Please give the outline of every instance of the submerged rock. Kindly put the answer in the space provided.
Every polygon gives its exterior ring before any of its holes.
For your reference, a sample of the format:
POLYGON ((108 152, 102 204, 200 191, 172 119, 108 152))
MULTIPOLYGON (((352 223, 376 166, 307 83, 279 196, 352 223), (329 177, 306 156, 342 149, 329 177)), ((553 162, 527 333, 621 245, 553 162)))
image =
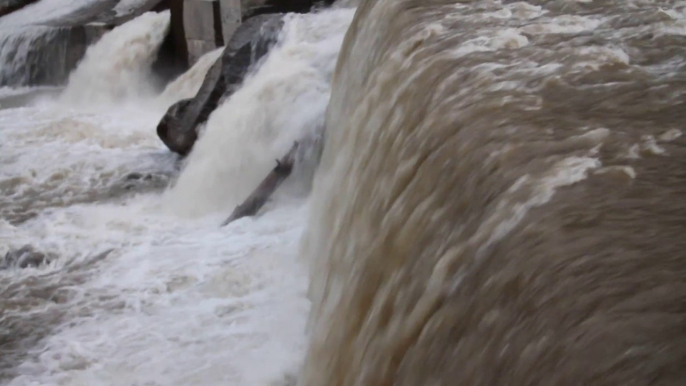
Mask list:
POLYGON ((3 261, 0 265, 0 269, 7 269, 13 267, 23 268, 36 267, 45 264, 47 264, 57 256, 51 253, 46 253, 35 250, 33 246, 29 245, 25 245, 19 249, 9 251, 5 256, 3 261))
POLYGON ((236 91, 251 68, 263 57, 276 42, 278 34, 283 24, 283 14, 260 15, 250 19, 240 26, 225 49, 222 55, 209 70, 200 89, 194 98, 183 100, 171 106, 158 125, 157 133, 160 138, 170 150, 184 156, 190 152, 198 136, 198 127, 207 120, 212 111, 218 106, 220 100, 229 96, 236 91))

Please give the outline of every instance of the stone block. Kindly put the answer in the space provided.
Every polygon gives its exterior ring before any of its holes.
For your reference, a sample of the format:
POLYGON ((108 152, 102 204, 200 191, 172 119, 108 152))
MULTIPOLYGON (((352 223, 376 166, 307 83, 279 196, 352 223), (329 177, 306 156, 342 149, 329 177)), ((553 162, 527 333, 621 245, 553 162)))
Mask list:
POLYGON ((220 6, 220 13, 222 33, 224 45, 225 44, 230 41, 233 35, 241 23, 242 15, 241 0, 219 0, 220 6))
POLYGON ((223 45, 223 39, 221 31, 221 19, 219 9, 219 0, 185 0, 183 8, 183 20, 185 35, 187 40, 201 40, 213 42, 223 45))

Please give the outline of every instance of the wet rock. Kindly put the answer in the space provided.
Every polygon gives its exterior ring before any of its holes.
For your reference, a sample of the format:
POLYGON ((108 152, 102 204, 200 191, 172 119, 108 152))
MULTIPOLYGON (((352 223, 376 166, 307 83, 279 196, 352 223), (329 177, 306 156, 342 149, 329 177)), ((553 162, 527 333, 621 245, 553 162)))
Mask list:
POLYGON ((183 118, 188 107, 195 100, 191 99, 184 99, 172 105, 157 126, 157 133, 160 138, 169 149, 174 152, 184 156, 188 154, 197 138, 197 134, 194 128, 190 125, 183 125, 183 118))
POLYGON ((264 57, 276 40, 283 23, 281 13, 272 15, 262 15, 248 20, 238 28, 221 56, 209 70, 200 89, 194 98, 183 100, 171 106, 158 125, 157 133, 160 138, 170 150, 184 156, 190 152, 197 138, 198 127, 205 122, 211 113, 218 105, 220 100, 227 97, 236 91, 252 66, 264 57))
POLYGON ((44 253, 36 250, 30 245, 26 245, 18 249, 9 252, 5 255, 4 260, 0 265, 0 269, 5 269, 13 267, 23 268, 36 267, 48 263, 56 257, 56 255, 49 253, 44 253))

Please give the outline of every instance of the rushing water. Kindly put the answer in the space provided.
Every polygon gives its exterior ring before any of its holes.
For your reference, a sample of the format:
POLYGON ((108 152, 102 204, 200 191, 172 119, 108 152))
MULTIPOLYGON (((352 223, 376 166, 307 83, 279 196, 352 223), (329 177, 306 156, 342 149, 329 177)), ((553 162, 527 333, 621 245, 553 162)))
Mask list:
POLYGON ((88 49, 84 58, 69 78, 68 84, 61 97, 62 102, 71 105, 103 105, 121 103, 135 103, 141 99, 153 97, 155 93, 151 66, 157 56, 157 52, 169 29, 170 19, 169 10, 161 13, 147 13, 130 22, 116 28, 88 49))
POLYGON ((77 52, 83 53, 82 40, 96 40, 100 33, 99 29, 87 27, 79 30, 59 26, 62 19, 73 13, 106 0, 40 0, 0 19, 0 84, 16 86, 48 84, 62 84, 64 78, 74 66, 77 52))
POLYGON ((361 2, 339 57, 327 119, 325 149, 311 200, 311 218, 302 251, 311 263, 312 336, 301 383, 308 386, 383 385, 681 385, 686 379, 686 237, 686 204, 686 142, 682 135, 686 116, 686 3, 682 1, 532 1, 366 0, 361 2))
MULTIPOLYGON (((221 51, 209 53, 162 91, 150 74, 150 65, 169 26, 169 13, 148 13, 108 33, 89 50, 64 89, 0 89, 10 108, 0 107, 0 257, 27 245, 47 256, 49 263, 21 269, 12 260, 0 263, 0 383, 11 385, 300 385, 305 386, 384 385, 681 385, 686 377, 686 244, 684 240, 686 171, 686 1, 565 0, 520 2, 505 0, 361 0, 357 11, 340 8, 307 15, 288 15, 276 46, 234 93, 210 117, 192 153, 183 162, 163 147, 154 130, 168 105, 193 95, 221 51), (258 216, 217 227, 297 139, 326 126, 325 148, 310 199, 301 194, 309 179, 295 177, 258 216), (16 108, 19 96, 31 93, 32 103, 16 108)), ((0 23, 20 27, 55 17, 91 0, 42 0, 0 23)), ((138 2, 122 0, 120 10, 138 2)))
MULTIPOLYGON (((154 53, 168 27, 168 13, 144 15, 110 32, 89 50, 60 96, 39 98, 27 107, 0 109, 0 257, 27 244, 51 257, 49 265, 23 269, 13 266, 0 272, 0 382, 12 385, 249 385, 284 384, 295 376, 305 348, 305 324, 310 304, 305 295, 308 278, 295 257, 306 210, 302 196, 282 194, 259 217, 242 219, 222 229, 218 226, 235 204, 234 197, 252 189, 283 146, 301 132, 321 125, 328 97, 328 84, 345 31, 355 11, 343 8, 310 15, 288 15, 277 46, 234 97, 228 99, 210 119, 206 137, 218 139, 216 146, 200 143, 184 165, 161 144, 154 129, 169 104, 194 95, 219 52, 209 53, 185 74, 155 94, 153 82, 145 79, 154 53), (214 181, 182 177, 197 172, 214 181), (251 168, 239 163, 251 157, 258 164, 251 168), (207 196, 197 189, 226 189, 207 196), (247 134, 251 121, 258 131, 247 134), (253 149, 268 150, 259 158, 253 149), (185 169, 178 183, 174 182, 180 169, 185 169), (227 151, 243 153, 221 158, 227 151), (194 191, 183 182, 199 184, 194 191), (243 173, 225 172, 233 168, 243 173)), ((3 93, 11 98, 14 91, 3 89, 3 93)))

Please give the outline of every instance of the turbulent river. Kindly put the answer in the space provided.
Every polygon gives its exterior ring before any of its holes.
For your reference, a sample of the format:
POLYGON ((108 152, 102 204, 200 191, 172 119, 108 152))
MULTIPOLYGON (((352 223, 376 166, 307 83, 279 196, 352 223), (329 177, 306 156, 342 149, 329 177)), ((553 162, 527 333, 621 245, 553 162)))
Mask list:
MULTIPOLYGON (((170 104, 194 96, 221 50, 206 53, 191 69, 161 89, 151 70, 170 23, 169 12, 147 13, 109 32, 92 45, 64 87, 0 87, 0 258, 27 245, 46 256, 48 263, 24 268, 11 261, 0 262, 0 383, 8 385, 234 385, 238 386, 467 385, 682 385, 686 378, 686 204, 686 126, 686 1, 565 0, 516 2, 507 0, 360 0, 357 10, 340 6, 303 15, 288 14, 276 45, 236 92, 211 114, 192 152, 184 161, 167 151, 154 129, 170 104), (299 137, 326 127, 324 153, 313 183, 306 173, 295 173, 258 215, 219 227, 230 211, 246 197, 299 137)), ((38 21, 48 20, 81 0, 44 0, 0 20, 0 38, 11 35, 0 48, 0 75, 20 72, 23 51, 11 47, 29 47, 38 21)))
POLYGON ((212 116, 194 153, 182 164, 167 150, 155 134, 156 125, 170 103, 193 96, 220 51, 208 53, 193 68, 160 91, 148 80, 155 53, 169 27, 169 13, 148 13, 108 33, 90 49, 63 89, 0 89, 0 255, 27 245, 52 257, 47 267, 0 270, 0 383, 15 385, 246 385, 280 384, 297 373, 305 345, 305 323, 310 306, 306 298, 307 277, 296 257, 306 211, 305 199, 297 181, 286 184, 262 215, 219 227, 239 200, 262 179, 284 147, 289 147, 301 132, 322 125, 336 56, 355 10, 339 9, 308 15, 289 15, 273 52, 245 82, 244 86, 212 116), (31 104, 19 107, 15 101, 27 92, 33 95, 31 104))

